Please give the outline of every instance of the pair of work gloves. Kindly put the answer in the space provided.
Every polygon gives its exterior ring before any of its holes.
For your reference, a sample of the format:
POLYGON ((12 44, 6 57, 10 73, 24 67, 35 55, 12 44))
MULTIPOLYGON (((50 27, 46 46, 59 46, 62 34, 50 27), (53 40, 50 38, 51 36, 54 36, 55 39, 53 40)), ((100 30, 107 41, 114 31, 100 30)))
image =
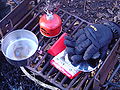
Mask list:
POLYGON ((103 58, 104 60, 108 49, 108 47, 109 45, 113 39, 116 39, 120 37, 120 26, 117 24, 113 22, 105 22, 102 24, 93 24, 88 26, 83 29, 78 30, 75 34, 76 35, 70 36, 66 36, 65 39, 64 43, 66 46, 66 51, 67 51, 70 62, 75 66, 79 65, 81 61, 86 60, 86 61, 91 59, 92 58, 99 58, 103 60, 103 58))

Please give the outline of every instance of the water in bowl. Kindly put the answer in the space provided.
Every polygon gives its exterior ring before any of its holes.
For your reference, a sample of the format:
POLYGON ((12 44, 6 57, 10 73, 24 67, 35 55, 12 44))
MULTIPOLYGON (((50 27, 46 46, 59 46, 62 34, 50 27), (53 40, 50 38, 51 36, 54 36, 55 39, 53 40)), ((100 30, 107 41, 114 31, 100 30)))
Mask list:
POLYGON ((37 44, 32 40, 25 38, 21 39, 20 39, 13 42, 8 46, 6 51, 6 55, 9 59, 16 60, 22 60, 28 58, 34 54, 37 48, 37 44))

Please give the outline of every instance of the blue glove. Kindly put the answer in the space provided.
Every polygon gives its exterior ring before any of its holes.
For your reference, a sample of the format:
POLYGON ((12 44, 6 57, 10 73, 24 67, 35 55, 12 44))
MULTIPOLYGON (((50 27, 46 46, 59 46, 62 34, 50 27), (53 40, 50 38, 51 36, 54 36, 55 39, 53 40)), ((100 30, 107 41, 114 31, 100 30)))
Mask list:
POLYGON ((86 28, 79 30, 78 31, 73 37, 69 37, 69 36, 66 38, 65 42, 64 42, 67 47, 66 51, 67 51, 69 56, 71 57, 71 62, 73 63, 74 61, 74 65, 75 65, 79 64, 81 60, 88 60, 94 56, 94 53, 95 55, 98 51, 101 55, 100 56, 101 59, 104 59, 105 56, 108 48, 108 46, 113 38, 117 38, 113 35, 116 34, 118 38, 120 35, 120 27, 114 23, 112 22, 108 22, 104 24, 94 24, 86 27, 86 28), (116 32, 117 30, 118 32, 119 33, 115 34, 116 32), (112 23, 112 27, 111 25, 112 23), (114 29, 113 27, 114 25, 114 29))
POLYGON ((65 36, 65 41, 64 42, 67 47, 66 48, 67 54, 68 52, 68 57, 71 62, 74 66, 76 66, 80 63, 82 59, 82 55, 77 54, 79 55, 77 55, 75 51, 76 41, 73 37, 69 36, 65 36))
POLYGON ((112 31, 113 35, 113 39, 118 39, 120 36, 120 25, 119 25, 114 22, 108 21, 109 22, 104 22, 103 24, 110 28, 112 31))

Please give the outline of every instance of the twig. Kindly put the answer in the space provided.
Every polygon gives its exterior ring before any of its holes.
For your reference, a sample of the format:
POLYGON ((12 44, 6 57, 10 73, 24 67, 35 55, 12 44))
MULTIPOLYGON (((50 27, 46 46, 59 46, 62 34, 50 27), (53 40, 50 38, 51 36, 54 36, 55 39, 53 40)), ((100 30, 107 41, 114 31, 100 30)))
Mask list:
POLYGON ((1 28, 0 29, 0 35, 3 39, 3 34, 1 28))
POLYGON ((87 2, 87 0, 85 0, 84 5, 84 10, 83 8, 84 12, 85 13, 86 6, 87 2))
POLYGON ((112 9, 113 12, 115 8, 118 7, 118 0, 116 0, 113 8, 112 9))

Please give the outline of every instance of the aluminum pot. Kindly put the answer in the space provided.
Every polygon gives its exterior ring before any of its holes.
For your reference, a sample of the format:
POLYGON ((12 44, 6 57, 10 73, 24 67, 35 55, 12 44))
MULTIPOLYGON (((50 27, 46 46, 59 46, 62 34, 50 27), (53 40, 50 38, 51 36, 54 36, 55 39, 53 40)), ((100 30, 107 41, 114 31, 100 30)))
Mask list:
POLYGON ((16 30, 11 32, 4 37, 1 41, 1 48, 2 52, 6 58, 8 62, 12 64, 12 65, 19 66, 26 66, 30 64, 28 63, 32 60, 34 60, 35 54, 37 50, 38 46, 38 40, 35 34, 28 30, 22 29, 18 29, 20 30, 16 30))

